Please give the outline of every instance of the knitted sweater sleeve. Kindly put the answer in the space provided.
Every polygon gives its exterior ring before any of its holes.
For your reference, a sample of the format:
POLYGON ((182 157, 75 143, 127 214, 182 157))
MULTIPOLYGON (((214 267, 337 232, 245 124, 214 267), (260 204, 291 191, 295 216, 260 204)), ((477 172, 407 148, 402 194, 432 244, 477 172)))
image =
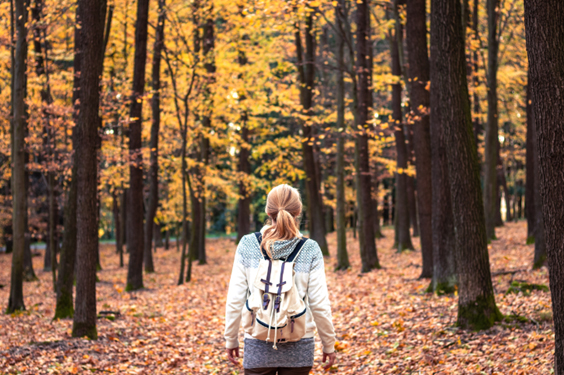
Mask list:
POLYGON ((238 337, 239 330, 241 319, 242 309, 245 303, 248 288, 247 277, 244 265, 242 261, 241 248, 246 239, 243 237, 236 251, 229 287, 226 304, 225 327, 225 331, 224 335, 226 342, 226 348, 231 349, 239 346, 238 337))
POLYGON ((335 331, 332 322, 332 315, 326 280, 323 256, 319 247, 316 242, 316 250, 314 254, 310 272, 309 274, 308 295, 309 306, 319 334, 323 347, 323 352, 329 354, 334 352, 335 336, 335 331))

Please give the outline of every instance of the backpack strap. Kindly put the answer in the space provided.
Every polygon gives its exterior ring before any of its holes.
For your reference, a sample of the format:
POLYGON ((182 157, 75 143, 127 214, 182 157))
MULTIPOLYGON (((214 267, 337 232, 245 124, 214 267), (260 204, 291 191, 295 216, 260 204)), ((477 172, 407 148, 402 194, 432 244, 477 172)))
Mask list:
POLYGON ((259 247, 264 258, 266 260, 270 259, 265 251, 261 246, 262 238, 262 233, 260 232, 256 232, 254 233, 256 237, 259 244, 259 247))

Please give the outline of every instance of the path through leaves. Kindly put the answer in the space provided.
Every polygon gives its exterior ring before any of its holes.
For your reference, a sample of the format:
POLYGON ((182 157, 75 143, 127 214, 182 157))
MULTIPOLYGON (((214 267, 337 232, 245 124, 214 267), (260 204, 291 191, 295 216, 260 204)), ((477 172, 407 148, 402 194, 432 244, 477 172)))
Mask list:
MULTIPOLYGON (((379 257, 384 269, 359 275, 360 263, 357 243, 350 232, 349 249, 353 269, 334 273, 334 259, 327 260, 326 266, 337 334, 338 363, 331 372, 343 374, 549 374, 551 370, 554 337, 549 293, 537 290, 505 294, 514 281, 548 285, 547 270, 530 271, 534 247, 525 245, 526 223, 508 223, 497 231, 499 239, 491 244, 490 256, 498 306, 507 319, 489 330, 477 333, 458 330, 455 326, 457 303, 455 295, 438 297, 425 292, 430 281, 417 279, 421 271, 419 252, 397 254, 392 248, 393 231, 385 230, 386 239, 378 240, 379 257), (499 274, 517 270, 521 272, 499 274)), ((70 335, 72 324, 70 320, 53 321, 54 299, 50 273, 41 271, 42 257, 34 257, 34 266, 41 281, 24 284, 26 312, 16 315, 0 315, 0 374, 79 374, 94 373, 145 374, 243 374, 242 367, 230 367, 224 353, 223 329, 224 323, 224 305, 235 246, 231 239, 209 240, 209 265, 195 266, 192 283, 176 287, 179 255, 174 248, 167 251, 159 249, 155 256, 157 273, 145 276, 146 290, 132 293, 123 292, 127 268, 120 269, 113 246, 102 246, 102 270, 98 275, 98 311, 119 312, 114 315, 101 315, 98 321, 99 340, 72 339, 70 335)), ((11 256, 3 254, 0 258, 0 300, 4 309, 8 299, 11 256)), ((320 363, 320 346, 318 342, 314 375, 323 373, 320 363)), ((328 236, 331 254, 336 254, 335 234, 328 236)))

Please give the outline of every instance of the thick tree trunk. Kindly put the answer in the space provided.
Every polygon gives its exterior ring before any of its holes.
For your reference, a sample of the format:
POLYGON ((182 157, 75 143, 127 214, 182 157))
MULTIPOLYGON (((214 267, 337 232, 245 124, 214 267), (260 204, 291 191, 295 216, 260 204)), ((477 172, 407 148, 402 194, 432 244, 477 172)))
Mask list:
POLYGON ((368 0, 357 1, 356 18, 357 27, 356 46, 357 97, 358 102, 356 120, 357 130, 356 151, 357 166, 356 170, 357 178, 357 198, 359 218, 359 227, 360 251, 362 263, 362 272, 368 272, 373 269, 380 268, 377 252, 374 231, 371 185, 371 179, 369 159, 369 129, 370 105, 371 101, 370 96, 371 78, 368 73, 370 72, 369 61, 371 44, 370 39, 370 16, 368 0))
POLYGON ((533 117, 531 91, 531 86, 529 82, 527 88, 526 107, 527 123, 526 146, 526 172, 525 195, 525 213, 527 220, 527 244, 535 243, 535 235, 536 221, 535 214, 537 211, 535 201, 535 186, 536 182, 535 178, 536 162, 536 157, 534 151, 534 140, 533 117))
POLYGON ((564 174, 564 147, 564 98, 561 91, 564 86, 564 50, 561 45, 564 38, 564 2, 557 0, 525 0, 525 24, 530 73, 530 80, 533 115, 535 126, 535 145, 537 146, 538 164, 541 192, 542 201, 536 201, 536 205, 542 205, 550 283, 555 335, 554 375, 564 375, 564 204, 564 174))
POLYGON ((153 241, 153 233, 155 225, 154 220, 158 204, 158 190, 159 178, 158 173, 159 167, 158 162, 160 118, 160 78, 161 56, 164 43, 165 4, 165 0, 159 0, 158 5, 158 16, 154 46, 152 72, 152 85, 153 95, 151 103, 152 109, 152 121, 150 145, 149 190, 149 199, 146 213, 144 233, 145 237, 144 242, 144 261, 145 272, 155 272, 151 248, 153 241))
POLYGON ((430 95, 426 86, 429 81, 429 60, 427 48, 426 11, 426 0, 407 0, 407 8, 406 37, 409 67, 408 76, 411 81, 411 105, 414 122, 413 130, 414 134, 414 141, 413 146, 416 158, 415 162, 417 183, 417 208, 419 220, 420 238, 422 257, 422 270, 421 277, 427 278, 433 275, 433 240, 432 211, 433 203, 430 125, 429 116, 430 95))
POLYGON ((483 329, 488 328, 503 317, 496 306, 491 279, 479 168, 479 164, 473 135, 469 104, 464 47, 461 20, 461 6, 459 0, 431 0, 431 91, 436 90, 437 95, 433 95, 432 109, 437 109, 441 116, 441 122, 444 126, 453 212, 456 244, 456 262, 458 270, 459 295, 458 308, 458 323, 462 328, 483 329))
MULTIPOLYGON (((312 126, 302 121, 302 135, 304 142, 302 142, 302 148, 304 168, 306 175, 306 185, 307 209, 310 237, 318 243, 324 256, 329 256, 324 223, 323 205, 315 159, 313 143, 313 131, 312 126)), ((313 105, 313 93, 315 82, 315 42, 313 32, 313 16, 309 13, 305 22, 305 56, 302 46, 300 27, 296 23, 295 36, 295 41, 298 61, 297 66, 299 74, 300 96, 300 102, 304 114, 312 115, 311 109, 313 105)))
POLYGON ((488 86, 487 97, 488 107, 485 142, 484 187, 484 205, 486 224, 486 233, 488 239, 496 239, 495 233, 496 221, 499 210, 498 205, 498 198, 499 192, 497 176, 498 157, 499 153, 498 124, 497 93, 497 82, 498 50, 497 28, 498 0, 487 0, 488 24, 488 78, 487 82, 488 86))
MULTIPOLYGON (((535 204, 535 211, 533 215, 535 219, 534 238, 534 252, 533 269, 540 269, 545 264, 547 257, 547 245, 545 235, 544 213, 542 204, 535 204)), ((538 146, 537 126, 541 126, 537 121, 535 110, 533 110, 529 119, 530 125, 531 135, 534 140, 532 150, 534 161, 534 166, 533 170, 534 176, 534 184, 533 189, 535 202, 543 202, 542 191, 542 178, 540 168, 540 154, 538 146)))
POLYGON ((88 104, 81 107, 79 115, 79 144, 76 155, 77 179, 77 191, 81 193, 77 197, 77 254, 76 261, 77 271, 76 298, 72 337, 81 337, 86 336, 92 339, 97 339, 96 318, 96 263, 98 240, 98 227, 95 213, 97 209, 97 171, 98 167, 97 154, 99 140, 98 129, 100 122, 98 115, 100 96, 100 75, 103 62, 103 35, 106 7, 106 2, 102 0, 82 0, 80 17, 82 21, 81 51, 83 55, 81 75, 81 101, 88 104))
POLYGON ((143 256, 144 252, 143 201, 143 175, 142 144, 142 109, 145 80, 145 73, 147 50, 147 38, 148 20, 149 0, 138 0, 137 17, 135 37, 135 50, 133 84, 130 112, 129 146, 130 166, 130 180, 128 196, 127 212, 127 246, 130 254, 126 290, 131 291, 143 288, 143 256))
MULTIPOLYGON (((390 50, 391 54, 392 74, 397 77, 397 83, 392 85, 392 115, 396 145, 397 168, 396 177, 396 209, 397 214, 396 229, 396 242, 393 246, 397 248, 398 252, 413 249, 410 232, 410 218, 408 194, 408 188, 407 163, 408 159, 403 122, 403 118, 401 106, 401 97, 402 93, 401 80, 402 72, 401 68, 398 44, 402 42, 403 29, 401 24, 397 23, 391 41, 390 50)), ((398 6, 395 2, 393 6, 398 6)))
MULTIPOLYGON (((342 270, 349 268, 350 264, 347 250, 346 229, 346 211, 344 171, 345 164, 344 155, 345 138, 346 134, 345 109, 345 90, 344 73, 346 68, 344 59, 345 37, 340 31, 336 33, 337 45, 336 57, 338 66, 337 71, 337 118, 336 127, 338 136, 337 141, 337 156, 336 175, 337 179, 336 194, 336 213, 337 247, 337 261, 336 270, 342 270)), ((335 21, 338 26, 338 30, 344 30, 344 21, 343 23, 344 12, 341 1, 335 7, 335 21)))
POLYGON ((27 0, 15 0, 16 44, 14 76, 13 91, 13 116, 12 175, 13 209, 12 217, 13 233, 13 249, 9 303, 6 311, 9 313, 20 310, 25 310, 23 295, 24 256, 26 225, 25 217, 27 209, 27 193, 25 179, 25 136, 27 124, 25 109, 27 41, 27 30, 26 26, 27 18, 27 0))

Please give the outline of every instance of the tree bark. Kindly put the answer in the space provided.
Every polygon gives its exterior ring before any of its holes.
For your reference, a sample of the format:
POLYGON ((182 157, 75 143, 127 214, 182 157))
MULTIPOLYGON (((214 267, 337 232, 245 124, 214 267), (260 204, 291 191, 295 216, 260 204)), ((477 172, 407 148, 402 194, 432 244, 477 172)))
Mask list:
MULTIPOLYGON (((482 132, 482 126, 479 118, 481 110, 480 103, 480 99, 477 90, 478 85, 479 87, 479 75, 478 77, 479 61, 478 50, 476 49, 473 54, 473 68, 474 72, 473 76, 472 83, 474 87, 473 94, 473 107, 474 112, 473 119, 473 126, 475 143, 477 148, 479 144, 479 136, 482 132)), ((474 36, 474 38, 477 42, 479 39, 479 0, 473 0, 472 24, 474 36)))
POLYGON ((23 294, 23 268, 26 226, 25 216, 27 209, 27 193, 25 179, 25 136, 27 124, 25 109, 27 41, 27 30, 26 26, 27 18, 27 0, 15 0, 16 46, 13 91, 14 89, 13 104, 13 140, 12 151, 13 211, 12 215, 13 235, 13 249, 11 273, 10 293, 7 313, 25 309, 23 294))
POLYGON ((371 185, 371 178, 369 160, 369 119, 371 96, 370 88, 371 77, 369 77, 370 67, 368 66, 371 46, 370 37, 371 33, 370 22, 370 16, 368 0, 357 1, 356 16, 357 29, 356 46, 357 97, 358 102, 356 120, 357 129, 356 151, 357 196, 359 219, 359 240, 362 265, 362 272, 368 272, 373 269, 380 268, 377 252, 374 231, 371 185))
MULTIPOLYGON (((407 192, 409 212, 410 222, 413 237, 419 237, 420 233, 417 212, 416 193, 415 176, 407 176, 407 192)), ((406 137, 406 147, 408 158, 408 165, 415 165, 414 161, 413 148, 413 135, 411 127, 404 126, 404 133, 406 137)))
POLYGON ((429 81, 429 60, 427 47, 426 8, 426 0, 407 0, 407 8, 406 37, 409 63, 408 74, 411 84, 411 106, 414 123, 413 127, 416 175, 417 181, 417 208, 419 220, 421 250, 422 254, 422 278, 430 278, 433 274, 433 260, 434 248, 433 241, 434 235, 432 213, 433 201, 433 178, 432 165, 429 109, 430 101, 430 93, 426 86, 429 81))
MULTIPOLYGON (((324 256, 329 256, 324 223, 323 206, 322 197, 320 191, 320 182, 316 167, 313 143, 313 127, 302 120, 302 151, 304 168, 306 175, 306 191, 307 203, 308 225, 310 232, 310 237, 318 243, 324 256)), ((303 51, 300 27, 296 22, 295 33, 295 42, 297 54, 300 92, 300 102, 303 113, 310 116, 313 115, 312 109, 313 103, 313 91, 315 83, 315 41, 313 33, 313 17, 311 13, 307 14, 305 24, 305 51, 303 51)))
POLYGON ((535 214, 537 211, 535 201, 535 186, 536 182, 535 177, 536 175, 535 170, 537 169, 536 162, 536 157, 534 151, 534 140, 533 117, 531 91, 530 81, 527 86, 526 108, 527 122, 526 147, 526 171, 525 194, 525 209, 527 221, 527 245, 535 242, 535 233, 536 221, 535 214))
POLYGON ((458 323, 462 328, 483 329, 489 328, 502 317, 495 303, 490 270, 479 167, 470 114, 465 59, 465 49, 461 21, 461 6, 459 0, 431 0, 431 90, 436 90, 437 95, 433 95, 432 109, 437 109, 441 116, 441 122, 444 126, 453 212, 456 244, 456 262, 458 270, 459 295, 458 308, 458 323))
POLYGON ((158 16, 154 46, 152 72, 152 85, 153 95, 151 104, 152 108, 152 121, 150 145, 149 190, 149 199, 146 213, 144 233, 145 237, 144 242, 144 261, 145 272, 151 273, 155 271, 151 248, 153 241, 153 233, 155 225, 154 220, 158 205, 158 192, 159 178, 158 174, 159 168, 158 162, 160 118, 160 78, 161 56, 164 43, 165 4, 165 0, 158 0, 158 16))
MULTIPOLYGON (((396 76, 398 82, 392 85, 392 116, 396 145, 397 171, 395 176, 396 182, 396 210, 397 214, 396 229, 396 242, 394 246, 400 252, 413 249, 410 232, 410 217, 408 195, 408 177, 406 173, 408 156, 403 127, 403 118, 401 106, 401 101, 402 89, 401 82, 402 70, 401 68, 398 44, 402 42, 403 28, 399 22, 398 22, 392 35, 390 46, 392 75, 396 76)), ((393 5, 397 8, 397 0, 393 5)))
POLYGON ((344 15, 343 2, 338 2, 335 7, 335 22, 339 31, 336 33, 337 45, 336 57, 338 66, 336 87, 337 93, 337 120, 336 124, 337 134, 337 156, 336 175, 337 179, 336 194, 337 256, 337 261, 336 270, 343 270, 349 268, 350 264, 347 250, 346 229, 346 211, 344 171, 345 163, 344 157, 345 152, 344 148, 346 139, 345 104, 345 90, 344 73, 346 68, 344 55, 345 41, 345 35, 343 35, 344 25, 343 19, 344 15))
POLYGON ((497 171, 499 150, 498 127, 497 90, 498 47, 497 30, 497 10, 498 0, 487 0, 488 26, 488 87, 487 96, 488 108, 485 140, 484 189, 484 205, 486 224, 486 233, 488 239, 496 239, 495 233, 496 219, 499 211, 498 206, 498 199, 499 191, 497 177, 497 171))
MULTIPOLYGON (((545 264, 547 256, 547 245, 545 235, 545 231, 544 216, 542 204, 536 204, 534 216, 535 220, 534 236, 534 252, 533 269, 540 269, 545 264)), ((533 168, 534 178, 534 184, 533 189, 535 202, 543 202, 542 193, 542 178, 540 168, 540 152, 538 144, 535 140, 538 140, 537 132, 537 128, 540 124, 537 123, 536 113, 532 111, 530 119, 529 118, 530 124, 531 135, 534 140, 532 150, 535 168, 533 168)))
POLYGON ((99 140, 98 129, 100 122, 98 114, 100 101, 100 75, 103 62, 103 38, 106 4, 105 0, 81 0, 80 15, 82 22, 81 50, 83 55, 81 75, 81 101, 88 104, 81 107, 78 124, 80 137, 76 155, 77 179, 77 211, 77 254, 76 261, 77 271, 76 298, 72 337, 81 337, 86 336, 92 339, 97 339, 96 318, 96 264, 98 241, 98 227, 95 213, 97 209, 97 171, 98 167, 97 154, 99 140))
MULTIPOLYGON (((249 176, 251 172, 249 158, 250 153, 249 134, 249 130, 247 125, 248 117, 247 109, 245 104, 247 100, 244 87, 239 98, 239 104, 241 107, 241 143, 239 151, 238 166, 238 172, 240 173, 239 190, 237 228, 238 232, 236 241, 238 244, 242 237, 251 232, 251 213, 250 209, 251 199, 251 195, 249 189, 249 176)), ((245 50, 245 41, 249 41, 249 35, 242 35, 242 47, 239 49, 237 62, 242 67, 246 66, 248 62, 245 50)), ((241 3, 239 6, 239 15, 241 18, 241 22, 245 22, 244 9, 241 3)))
POLYGON ((561 45, 564 38, 564 3, 558 0, 525 0, 525 21, 527 48, 529 61, 532 108, 535 127, 538 164, 542 202, 536 201, 537 205, 542 205, 546 245, 555 333, 555 346, 554 375, 564 375, 564 207, 562 203, 564 199, 564 174, 564 148, 561 147, 564 142, 564 98, 561 91, 564 86, 564 50, 561 45))
POLYGON ((129 147, 130 179, 127 208, 128 212, 127 229, 127 246, 130 254, 126 290, 131 291, 143 288, 143 259, 144 247, 143 206, 143 175, 142 144, 142 109, 145 79, 145 73, 147 49, 147 38, 148 20, 149 0, 139 0, 137 8, 137 20, 135 29, 135 50, 133 84, 130 111, 129 147))

